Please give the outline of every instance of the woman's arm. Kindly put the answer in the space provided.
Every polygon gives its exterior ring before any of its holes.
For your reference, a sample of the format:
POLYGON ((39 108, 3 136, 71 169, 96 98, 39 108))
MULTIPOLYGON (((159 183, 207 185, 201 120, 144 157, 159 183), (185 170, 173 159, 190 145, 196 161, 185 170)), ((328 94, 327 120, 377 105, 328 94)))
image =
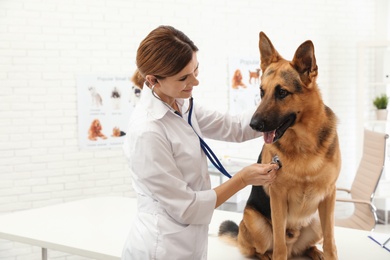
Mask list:
POLYGON ((235 174, 232 178, 218 186, 213 189, 216 193, 217 197, 215 208, 219 207, 223 203, 229 199, 229 198, 248 185, 253 185, 257 186, 262 185, 269 184, 273 182, 276 176, 276 172, 280 167, 276 164, 260 164, 256 163, 248 166, 244 168, 235 174))
POLYGON ((221 113, 214 110, 210 110, 199 105, 194 104, 194 114, 192 120, 195 130, 199 134, 204 138, 206 138, 223 141, 234 142, 242 142, 256 138, 262 136, 262 133, 254 130, 250 127, 250 122, 253 115, 256 109, 255 107, 244 112, 236 115, 231 115, 228 113, 221 113))
MULTIPOLYGON (((188 142, 185 146, 180 142, 179 148, 173 148, 174 143, 179 144, 180 138, 178 137, 173 141, 174 136, 177 132, 172 134, 168 139, 165 134, 156 125, 150 124, 146 127, 144 123, 143 126, 134 126, 128 132, 127 142, 125 146, 128 154, 129 165, 132 172, 132 179, 134 190, 139 194, 149 197, 158 202, 158 206, 163 208, 167 213, 171 217, 181 224, 206 224, 210 223, 216 199, 216 193, 204 183, 200 165, 201 161, 199 143, 195 142, 188 142), (195 154, 194 149, 199 152, 199 154, 195 154)), ((197 136, 193 136, 196 142, 197 136)))

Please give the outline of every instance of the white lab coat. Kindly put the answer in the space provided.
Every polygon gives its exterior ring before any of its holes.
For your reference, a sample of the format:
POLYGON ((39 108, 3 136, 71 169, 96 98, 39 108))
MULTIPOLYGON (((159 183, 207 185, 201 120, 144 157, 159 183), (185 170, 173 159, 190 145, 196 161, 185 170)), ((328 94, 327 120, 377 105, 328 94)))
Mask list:
MULTIPOLYGON (((188 123, 188 100, 177 100, 183 114, 183 118, 177 115, 153 95, 150 89, 145 85, 143 89, 141 98, 131 117, 124 145, 124 151, 130 165, 133 187, 138 197, 138 212, 123 250, 122 260, 167 259, 171 260, 178 259, 193 260, 207 259, 208 229, 216 202, 216 193, 211 187, 207 164, 207 158, 201 149, 199 140, 193 129, 188 123)), ((240 116, 231 116, 204 109, 197 104, 195 99, 192 115, 192 124, 196 132, 203 137, 227 141, 239 142, 255 138, 261 135, 249 128, 249 123, 254 110, 240 116)))

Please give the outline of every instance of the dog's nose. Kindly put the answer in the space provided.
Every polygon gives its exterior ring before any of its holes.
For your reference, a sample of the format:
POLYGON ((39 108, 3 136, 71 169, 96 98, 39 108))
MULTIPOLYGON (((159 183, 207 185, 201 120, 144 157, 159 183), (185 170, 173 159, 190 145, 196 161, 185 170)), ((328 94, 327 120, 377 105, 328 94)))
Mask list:
POLYGON ((262 120, 258 117, 254 116, 251 120, 250 125, 251 128, 257 131, 263 131, 264 127, 264 121, 262 120))

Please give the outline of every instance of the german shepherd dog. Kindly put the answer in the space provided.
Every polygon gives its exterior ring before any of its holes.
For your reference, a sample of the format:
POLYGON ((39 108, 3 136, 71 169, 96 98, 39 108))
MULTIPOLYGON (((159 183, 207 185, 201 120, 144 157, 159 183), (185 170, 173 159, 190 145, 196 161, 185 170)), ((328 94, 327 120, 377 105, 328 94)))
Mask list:
POLYGON ((239 226, 230 220, 221 223, 219 235, 235 242, 243 255, 260 259, 284 260, 295 256, 306 256, 312 259, 337 259, 337 251, 334 238, 334 212, 336 188, 335 184, 339 174, 341 163, 337 131, 337 119, 332 110, 323 103, 316 81, 318 72, 313 43, 309 40, 301 44, 296 51, 292 61, 288 61, 281 57, 265 34, 260 32, 259 47, 262 73, 260 90, 261 102, 251 120, 250 127, 263 133, 265 143, 259 157, 258 162, 271 162, 276 155, 279 159, 280 165, 275 181, 271 184, 263 186, 253 186, 243 214, 243 218, 239 226), (318 249, 316 244, 323 242, 323 252, 318 249))

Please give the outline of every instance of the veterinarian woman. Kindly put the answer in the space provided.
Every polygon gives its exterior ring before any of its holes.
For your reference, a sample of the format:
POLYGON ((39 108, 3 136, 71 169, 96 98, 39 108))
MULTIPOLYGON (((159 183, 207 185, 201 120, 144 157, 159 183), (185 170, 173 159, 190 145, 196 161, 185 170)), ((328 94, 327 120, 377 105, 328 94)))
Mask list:
POLYGON ((198 49, 186 35, 171 26, 160 26, 149 33, 139 46, 136 58, 138 70, 136 77, 142 78, 144 83, 141 99, 132 114, 124 146, 124 150, 132 172, 132 181, 138 202, 138 213, 124 248, 122 260, 170 259, 194 260, 207 259, 208 229, 214 210, 234 194, 248 185, 262 185, 273 181, 278 166, 274 164, 252 164, 242 169, 226 182, 213 189, 211 187, 206 155, 201 149, 199 136, 225 141, 240 142, 255 138, 260 135, 248 126, 254 110, 239 116, 231 116, 205 109, 191 100, 193 88, 200 83, 197 79, 199 67, 197 56, 198 49), (191 113, 191 126, 187 120, 191 113))

